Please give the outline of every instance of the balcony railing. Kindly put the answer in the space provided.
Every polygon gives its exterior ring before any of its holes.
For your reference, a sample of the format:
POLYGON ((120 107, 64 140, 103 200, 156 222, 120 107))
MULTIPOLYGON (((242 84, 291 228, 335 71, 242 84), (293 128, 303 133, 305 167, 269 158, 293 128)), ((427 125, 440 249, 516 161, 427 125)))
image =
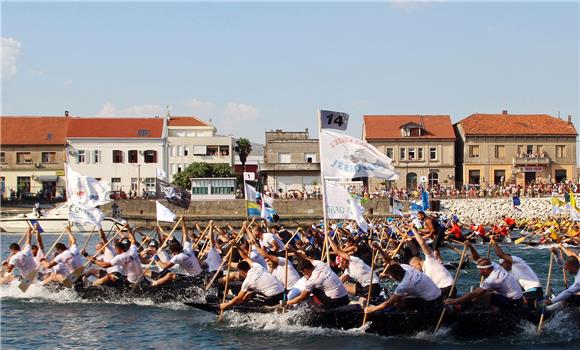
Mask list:
POLYGON ((516 156, 514 157, 513 158, 513 165, 549 165, 550 163, 550 158, 546 156, 516 156))

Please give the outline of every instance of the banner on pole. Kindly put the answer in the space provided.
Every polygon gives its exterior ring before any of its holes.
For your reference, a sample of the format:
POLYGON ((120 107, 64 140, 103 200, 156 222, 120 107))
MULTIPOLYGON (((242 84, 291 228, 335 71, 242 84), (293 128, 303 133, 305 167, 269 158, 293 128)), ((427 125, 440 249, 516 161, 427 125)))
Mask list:
POLYGON ((333 181, 324 181, 324 185, 326 186, 326 195, 324 199, 327 214, 329 219, 341 219, 356 220, 359 227, 366 232, 368 229, 368 225, 362 214, 362 207, 358 201, 354 198, 351 195, 343 186, 333 181))
POLYGON ((67 164, 65 164, 66 170, 66 182, 67 202, 82 207, 91 208, 108 203, 112 201, 110 198, 111 186, 109 182, 96 180, 95 178, 88 176, 84 176, 74 170, 67 164))
POLYGON ((189 209, 191 198, 191 194, 186 190, 177 186, 171 184, 167 182, 157 178, 156 183, 156 190, 158 199, 166 199, 170 203, 185 209, 189 209))
POLYGON ((321 129, 329 129, 346 130, 348 125, 349 116, 347 113, 334 111, 320 110, 320 116, 321 120, 320 121, 321 129))

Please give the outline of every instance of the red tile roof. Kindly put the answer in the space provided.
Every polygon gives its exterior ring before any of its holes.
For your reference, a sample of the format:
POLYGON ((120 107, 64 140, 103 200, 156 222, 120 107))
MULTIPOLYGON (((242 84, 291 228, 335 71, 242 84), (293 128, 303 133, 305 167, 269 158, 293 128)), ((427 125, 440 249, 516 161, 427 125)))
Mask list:
POLYGON ((205 122, 194 116, 171 116, 169 121, 168 126, 172 127, 177 126, 191 126, 195 127, 202 126, 211 126, 211 125, 205 122))
POLYGON ((81 118, 71 117, 69 120, 69 125, 67 137, 72 138, 161 138, 162 136, 164 122, 162 118, 81 118))
POLYGON ((33 117, 23 116, 0 116, 0 144, 5 145, 66 145, 67 122, 68 118, 64 117, 38 116, 33 117))
POLYGON ((577 134, 575 127, 566 121, 546 114, 529 114, 525 115, 507 114, 481 114, 477 113, 469 116, 459 122, 465 135, 559 135, 576 136, 577 134))
POLYGON ((364 115, 364 132, 366 140, 382 140, 405 139, 438 139, 455 140, 455 135, 451 121, 450 115, 364 115), (421 136, 402 136, 401 127, 409 123, 422 124, 424 128, 423 132, 426 132, 421 136))

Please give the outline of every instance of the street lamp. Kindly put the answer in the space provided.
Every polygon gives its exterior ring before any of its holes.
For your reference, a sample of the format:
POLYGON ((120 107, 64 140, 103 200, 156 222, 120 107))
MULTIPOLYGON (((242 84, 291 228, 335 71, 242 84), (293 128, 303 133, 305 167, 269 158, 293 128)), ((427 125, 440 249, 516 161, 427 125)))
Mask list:
POLYGON ((138 170, 138 174, 137 191, 137 196, 140 196, 141 193, 140 188, 141 179, 140 176, 140 164, 137 165, 138 170))

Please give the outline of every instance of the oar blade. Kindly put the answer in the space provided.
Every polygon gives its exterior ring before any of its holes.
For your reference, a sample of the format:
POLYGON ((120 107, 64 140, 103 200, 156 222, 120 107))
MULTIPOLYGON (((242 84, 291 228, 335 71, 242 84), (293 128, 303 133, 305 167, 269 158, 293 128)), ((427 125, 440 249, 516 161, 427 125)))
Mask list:
POLYGON ((24 276, 23 280, 19 283, 18 288, 24 293, 25 293, 36 277, 37 273, 36 269, 35 271, 30 272, 28 275, 24 276))
POLYGON ((80 266, 71 273, 62 283, 68 288, 72 288, 73 284, 81 277, 84 272, 84 266, 80 266))

